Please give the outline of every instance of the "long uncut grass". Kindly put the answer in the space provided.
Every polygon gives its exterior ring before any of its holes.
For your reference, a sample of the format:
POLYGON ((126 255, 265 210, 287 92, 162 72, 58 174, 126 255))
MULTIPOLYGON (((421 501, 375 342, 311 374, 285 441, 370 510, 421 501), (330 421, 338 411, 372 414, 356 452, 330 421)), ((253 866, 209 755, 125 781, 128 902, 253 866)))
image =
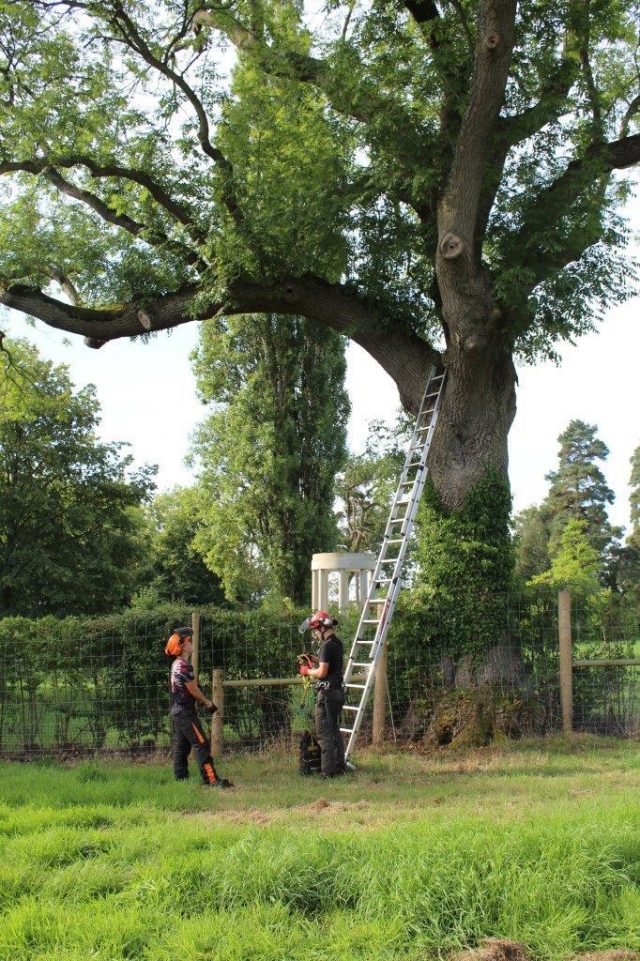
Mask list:
POLYGON ((206 791, 193 783, 175 785, 166 766, 129 767, 92 762, 74 766, 0 765, 0 959, 15 961, 174 961, 383 961, 428 961, 495 935, 524 942, 533 959, 561 961, 583 951, 616 947, 640 949, 640 768, 637 746, 589 741, 567 745, 528 745, 519 750, 479 752, 452 760, 430 760, 404 755, 366 759, 356 778, 328 784, 296 776, 291 758, 237 759, 228 771, 239 786, 228 793, 206 791))

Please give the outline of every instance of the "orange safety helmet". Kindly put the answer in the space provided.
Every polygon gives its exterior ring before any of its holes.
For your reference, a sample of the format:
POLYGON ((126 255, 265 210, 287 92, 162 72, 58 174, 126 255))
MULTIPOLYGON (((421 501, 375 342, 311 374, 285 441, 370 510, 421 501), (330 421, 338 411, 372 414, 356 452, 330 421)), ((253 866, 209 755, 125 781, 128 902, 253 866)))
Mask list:
POLYGON ((181 654, 185 641, 193 636, 193 629, 188 627, 175 628, 168 640, 165 647, 165 654, 172 656, 177 656, 181 654))
POLYGON ((308 630, 316 630, 323 628, 335 627, 338 623, 337 619, 333 618, 325 611, 320 610, 316 612, 305 619, 299 627, 299 631, 301 634, 308 630))

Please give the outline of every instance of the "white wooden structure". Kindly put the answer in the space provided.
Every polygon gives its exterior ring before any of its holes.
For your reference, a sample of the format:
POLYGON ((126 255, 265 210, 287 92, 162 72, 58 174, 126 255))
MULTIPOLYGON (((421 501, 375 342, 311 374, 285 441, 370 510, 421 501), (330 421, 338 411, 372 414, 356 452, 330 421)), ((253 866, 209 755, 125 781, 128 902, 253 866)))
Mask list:
POLYGON ((345 611, 349 604, 349 586, 351 579, 355 577, 356 594, 355 600, 359 607, 368 595, 371 578, 377 559, 375 555, 364 553, 331 552, 314 554, 311 561, 312 583, 312 600, 311 605, 313 610, 327 610, 329 605, 329 575, 335 572, 339 573, 339 588, 338 603, 340 611, 345 611))

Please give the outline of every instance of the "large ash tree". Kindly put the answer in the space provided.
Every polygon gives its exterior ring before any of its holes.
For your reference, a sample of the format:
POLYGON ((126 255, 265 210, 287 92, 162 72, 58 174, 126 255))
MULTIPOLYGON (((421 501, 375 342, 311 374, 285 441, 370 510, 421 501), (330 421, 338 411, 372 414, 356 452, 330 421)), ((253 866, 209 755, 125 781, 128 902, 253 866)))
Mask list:
POLYGON ((507 435, 515 413, 515 356, 550 356, 556 344, 590 330, 602 305, 625 297, 624 226, 616 213, 628 190, 618 174, 640 161, 637 3, 624 0, 422 0, 305 4, 300 0, 28 0, 4 0, 0 5, 0 171, 4 176, 0 297, 3 303, 98 345, 216 315, 259 312, 302 315, 347 335, 367 350, 396 381, 405 407, 416 409, 431 363, 442 362, 450 374, 429 461, 434 490, 445 511, 462 511, 469 495, 488 476, 507 477, 507 435))

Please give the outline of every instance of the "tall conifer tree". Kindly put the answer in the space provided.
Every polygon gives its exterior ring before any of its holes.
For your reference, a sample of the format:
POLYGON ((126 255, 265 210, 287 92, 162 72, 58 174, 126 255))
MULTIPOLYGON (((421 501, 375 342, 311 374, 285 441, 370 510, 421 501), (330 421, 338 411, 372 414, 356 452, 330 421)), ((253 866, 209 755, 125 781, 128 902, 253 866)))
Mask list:
POLYGON ((571 421, 558 439, 560 446, 557 469, 546 476, 551 485, 543 506, 543 514, 549 529, 549 550, 552 557, 558 551, 563 531, 570 519, 583 520, 587 539, 602 558, 611 540, 620 533, 610 525, 606 507, 614 502, 614 494, 608 486, 603 472, 598 462, 605 461, 609 453, 607 446, 597 436, 597 427, 576 419, 571 421))

